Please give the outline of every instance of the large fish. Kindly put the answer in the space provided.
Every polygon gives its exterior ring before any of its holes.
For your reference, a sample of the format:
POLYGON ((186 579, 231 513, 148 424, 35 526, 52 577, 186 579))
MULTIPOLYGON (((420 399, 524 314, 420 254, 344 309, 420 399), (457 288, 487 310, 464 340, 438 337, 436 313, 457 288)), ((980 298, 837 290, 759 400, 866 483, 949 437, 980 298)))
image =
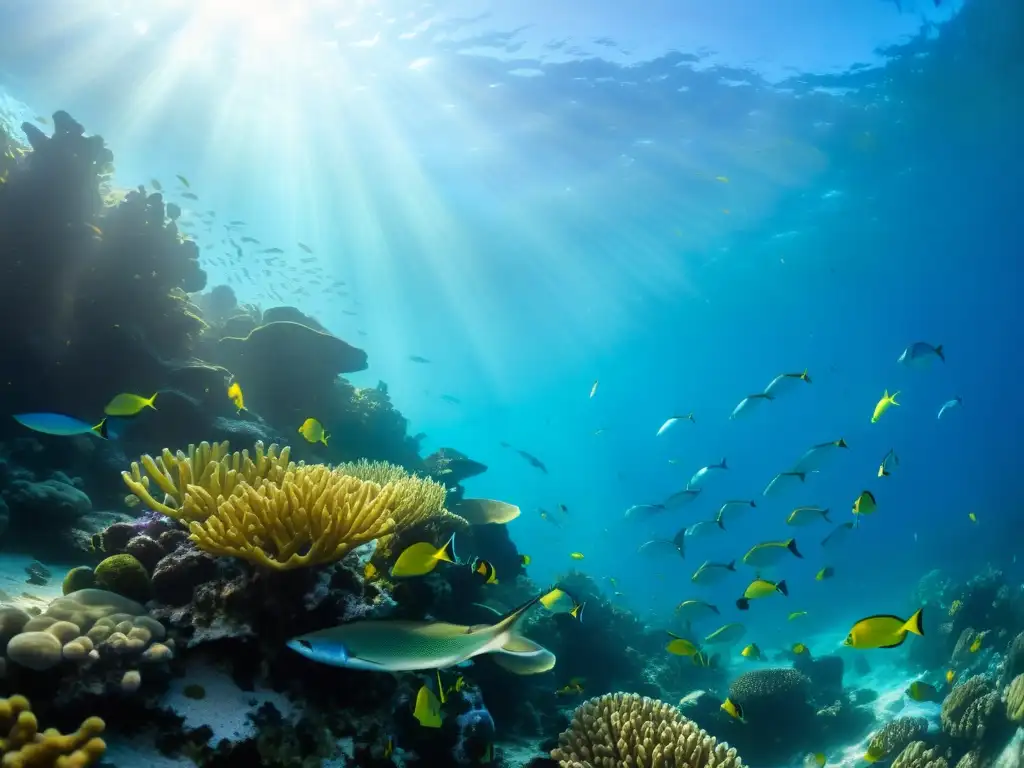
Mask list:
POLYGON ((307 634, 288 641, 287 646, 312 661, 332 666, 369 671, 394 672, 442 669, 458 665, 479 655, 491 653, 511 656, 501 665, 518 674, 534 674, 554 667, 555 657, 549 651, 516 633, 515 628, 528 609, 537 603, 543 595, 538 595, 492 625, 465 626, 435 621, 384 620, 361 620, 307 634))

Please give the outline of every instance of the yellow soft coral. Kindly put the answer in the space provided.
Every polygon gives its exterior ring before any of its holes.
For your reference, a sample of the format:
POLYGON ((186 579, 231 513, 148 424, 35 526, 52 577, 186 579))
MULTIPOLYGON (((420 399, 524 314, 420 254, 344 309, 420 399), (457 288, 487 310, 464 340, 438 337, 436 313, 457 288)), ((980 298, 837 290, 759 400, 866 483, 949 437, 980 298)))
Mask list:
POLYGON ((75 733, 64 735, 51 728, 39 734, 36 719, 26 698, 18 694, 7 699, 0 699, 0 765, 4 768, 82 768, 98 761, 105 752, 105 742, 97 736, 106 728, 103 720, 97 717, 91 717, 85 720, 75 733))

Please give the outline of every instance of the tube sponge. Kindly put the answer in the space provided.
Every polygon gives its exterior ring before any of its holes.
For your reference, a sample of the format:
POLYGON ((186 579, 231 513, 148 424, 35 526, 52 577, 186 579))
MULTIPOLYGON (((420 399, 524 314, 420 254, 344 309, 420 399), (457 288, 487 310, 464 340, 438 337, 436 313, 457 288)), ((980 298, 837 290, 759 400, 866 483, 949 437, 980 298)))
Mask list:
POLYGON ((559 762, 560 768, 580 768, 587 765, 596 768, 613 768, 624 765, 655 768, 742 768, 742 763, 735 751, 706 733, 669 704, 635 694, 616 693, 590 699, 577 709, 568 729, 559 736, 559 747, 551 751, 551 757, 559 762))
POLYGON ((97 717, 91 717, 85 720, 77 731, 64 736, 54 729, 48 729, 42 733, 38 733, 38 724, 27 699, 19 694, 6 699, 0 699, 0 764, 5 768, 82 768, 93 764, 101 758, 105 751, 106 745, 99 735, 106 728, 103 720, 97 717))

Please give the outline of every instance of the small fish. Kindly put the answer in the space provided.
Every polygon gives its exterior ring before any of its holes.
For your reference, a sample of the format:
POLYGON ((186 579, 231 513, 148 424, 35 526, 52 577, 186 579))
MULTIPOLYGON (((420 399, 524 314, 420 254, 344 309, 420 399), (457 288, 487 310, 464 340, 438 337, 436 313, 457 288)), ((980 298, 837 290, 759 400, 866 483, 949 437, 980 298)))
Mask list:
POLYGON ((937 689, 933 686, 923 681, 914 681, 908 687, 905 692, 907 696, 915 701, 922 702, 934 702, 941 703, 945 696, 937 689))
POLYGON ((728 563, 721 563, 706 561, 697 569, 691 577, 691 581, 696 584, 707 586, 719 583, 727 577, 730 573, 735 572, 735 560, 728 563))
POLYGON ((592 385, 590 390, 589 397, 591 400, 595 395, 597 391, 599 385, 599 381, 595 380, 592 385))
POLYGON ((236 381, 231 384, 227 390, 227 394, 229 398, 238 410, 240 412, 245 409, 243 393, 239 383, 236 381))
POLYGON ((387 739, 383 752, 384 759, 387 760, 391 758, 394 750, 394 744, 393 739, 390 735, 387 739))
POLYGON ((729 178, 725 176, 717 176, 716 175, 715 180, 720 182, 723 183, 727 183, 729 182, 729 178))
POLYGON ((826 547, 832 547, 841 544, 855 527, 855 522, 845 522, 840 524, 821 541, 821 546, 826 547))
POLYGON ((153 188, 158 192, 162 192, 162 186, 159 181, 155 179, 151 179, 150 183, 153 188))
POLYGON ((129 494, 124 497, 123 502, 127 507, 132 508, 138 506, 141 502, 140 498, 133 494, 129 494))
POLYGON ((663 506, 668 509, 674 509, 692 503, 700 495, 702 488, 692 489, 688 487, 671 495, 663 502, 663 506))
POLYGON ((520 563, 523 567, 530 565, 531 561, 530 555, 524 554, 520 554, 520 563))
POLYGON ((948 669, 945 675, 945 679, 947 684, 951 685, 955 682, 956 678, 956 673, 954 669, 948 669))
POLYGON ((791 621, 802 617, 807 615, 809 613, 806 611, 793 611, 788 616, 788 620, 791 621))
POLYGON ((915 342, 906 348, 900 356, 897 362, 910 366, 920 368, 927 367, 936 357, 945 363, 945 358, 943 350, 943 345, 933 346, 925 342, 915 342))
POLYGON ((443 394, 439 397, 446 402, 451 403, 456 405, 460 405, 462 401, 458 398, 452 395, 448 394, 443 394))
POLYGON ((555 693, 560 696, 567 695, 576 695, 584 693, 583 678, 572 678, 563 688, 556 689, 555 693))
POLYGON ((811 507, 798 507, 791 512, 786 521, 788 525, 800 526, 809 525, 822 520, 832 523, 828 516, 829 508, 811 507))
POLYGON ((806 481, 806 472, 781 472, 774 477, 765 488, 762 494, 764 496, 774 495, 780 491, 794 480, 797 479, 802 483, 806 481))
POLYGON ((240 242, 250 244, 260 244, 260 242, 257 238, 250 236, 244 236, 240 238, 240 242))
POLYGON ((785 581, 773 582, 758 578, 755 578, 744 592, 742 597, 736 600, 736 607, 741 610, 748 610, 750 606, 750 600, 763 598, 778 593, 788 597, 788 589, 785 581))
POLYGON ((368 562, 364 568, 364 581, 370 581, 374 579, 378 576, 378 569, 372 562, 368 562))
POLYGON ((557 505, 559 506, 558 507, 561 512, 567 515, 569 511, 567 505, 561 503, 557 505))
POLYGON ((893 449, 890 450, 883 459, 879 467, 877 477, 883 477, 890 476, 892 472, 899 464, 899 460, 893 449))
POLYGON ((877 503, 873 494, 869 491, 865 490, 856 498, 853 504, 852 509, 853 514, 857 516, 856 521, 859 522, 860 516, 873 513, 877 511, 877 503))
POLYGON ((299 248, 308 253, 313 254, 313 251, 311 247, 299 241, 297 244, 299 248))
POLYGON ((188 179, 184 175, 176 174, 176 177, 181 183, 185 188, 190 188, 190 183, 188 179))
POLYGON ((948 614, 951 618, 953 616, 959 611, 963 604, 960 599, 955 599, 951 604, 949 609, 948 614))
POLYGON ((697 538, 702 538, 722 533, 726 530, 720 519, 699 521, 683 530, 686 537, 697 538))
POLYGON ((730 623, 721 627, 704 638, 704 645, 717 644, 731 644, 742 638, 746 632, 745 625, 738 623, 730 623))
POLYGON ((970 653, 977 653, 982 647, 984 632, 976 636, 968 649, 970 653))
POLYGON ((817 572, 815 578, 819 581, 823 581, 832 578, 834 575, 834 569, 830 566, 826 566, 817 572))
POLYGON ((442 723, 441 712, 441 703, 437 696, 424 684, 418 691, 413 714, 422 727, 440 728, 442 723))
POLYGON ((885 412, 892 406, 899 406, 900 404, 895 399, 901 392, 894 392, 891 396, 886 388, 882 397, 875 406, 871 420, 871 423, 877 423, 885 412))
POLYGON ((437 547, 429 542, 420 542, 412 544, 403 551, 396 560, 390 571, 392 578, 406 578, 426 575, 434 570, 439 562, 458 563, 458 559, 455 552, 454 543, 455 534, 452 535, 443 546, 437 547))
POLYGON ((715 522, 724 530, 726 521, 730 523, 742 516, 751 508, 756 508, 756 503, 752 500, 732 500, 724 502, 717 512, 715 522))
POLYGON ((802 555, 797 548, 795 539, 791 538, 786 540, 765 542, 754 545, 743 557, 743 563, 751 567, 765 568, 774 566, 789 554, 802 559, 802 555))
POLYGON ((958 396, 953 399, 948 401, 942 405, 937 415, 937 419, 941 419, 946 412, 954 408, 962 407, 963 401, 961 396, 958 396))
POLYGON ((283 249, 276 247, 267 248, 258 252, 261 254, 280 254, 284 253, 283 249))
POLYGON ((690 622, 715 615, 720 615, 719 609, 715 606, 704 601, 691 599, 682 602, 676 606, 675 611, 683 621, 690 622))
POLYGON ((661 436, 679 422, 682 421, 689 421, 695 423, 695 419, 693 413, 691 412, 683 417, 679 415, 668 418, 659 428, 656 433, 656 436, 661 436))
POLYGON ((774 400, 774 396, 766 393, 756 393, 748 396, 741 400, 734 409, 729 418, 734 419, 745 413, 749 413, 755 405, 774 400))
POLYGON ((764 390, 764 394, 770 395, 774 397, 784 394, 794 389, 798 385, 802 383, 811 384, 811 379, 808 374, 808 370, 806 369, 801 373, 784 373, 775 377, 764 390))
POLYGON ((505 502, 487 499, 464 499, 453 506, 452 511, 465 519, 470 525, 505 524, 519 517, 521 513, 520 507, 505 502))
POLYGON ((554 525, 555 527, 560 528, 562 527, 561 523, 551 515, 543 509, 539 509, 538 511, 540 518, 554 525))
POLYGON ((902 645, 909 632, 923 637, 923 608, 919 608, 908 620, 892 615, 876 615, 867 617, 856 622, 843 642, 844 646, 860 649, 893 648, 902 645))
POLYGON ((423 364, 428 364, 432 362, 428 359, 417 355, 410 355, 408 358, 410 361, 423 364))
POLYGON ((665 504, 639 504, 632 506, 625 511, 624 517, 627 519, 646 519, 666 509, 665 504))
POLYGON ((516 452, 533 467, 539 470, 544 474, 548 474, 548 470, 541 460, 525 451, 517 449, 516 452))
POLYGON ((759 648, 756 644, 752 643, 744 648, 740 653, 741 656, 749 660, 760 660, 762 656, 761 650, 759 648))
POLYGON ((729 698, 726 699, 721 706, 722 710, 731 717, 741 722, 745 723, 743 711, 741 707, 729 698))
POLYGON ((33 119, 37 122, 44 125, 49 125, 49 119, 44 116, 37 116, 33 119))
POLYGON ((494 566, 488 561, 479 558, 475 558, 471 565, 471 570, 478 576, 482 578, 484 584, 497 584, 498 582, 494 566))
POLYGON ((827 758, 825 754, 821 752, 809 754, 805 757, 803 764, 804 768, 824 768, 827 762, 827 758))
POLYGON ((968 517, 971 522, 975 524, 977 524, 978 520, 977 519, 976 513, 972 512, 968 512, 968 517))
POLYGON ((681 557, 685 558, 685 540, 686 530, 681 528, 672 539, 652 539, 640 545, 637 550, 638 554, 649 554, 656 551, 660 551, 675 552, 681 557))
POLYGON ((671 637, 664 650, 674 655, 688 657, 695 655, 700 650, 694 643, 671 632, 666 632, 671 637))
POLYGON ((145 398, 138 395, 126 393, 122 393, 115 396, 104 408, 104 413, 109 416, 123 416, 121 417, 133 416, 137 414, 147 407, 156 410, 154 403, 158 393, 153 394, 150 398, 145 398))
POLYGON ((305 420, 300 426, 297 431, 310 443, 322 443, 327 447, 330 436, 324 429, 322 425, 317 419, 310 417, 305 420))
POLYGON ((198 200, 198 196, 194 193, 190 192, 183 192, 180 197, 194 201, 198 200))
POLYGON ((539 594, 492 625, 466 626, 442 622, 390 619, 367 619, 350 622, 294 638, 287 643, 288 647, 311 661, 332 666, 369 671, 388 672, 417 671, 443 669, 465 663, 478 655, 491 654, 499 665, 516 674, 537 674, 553 668, 556 661, 554 654, 518 633, 517 627, 528 610, 540 600, 539 594))
POLYGON ((687 489, 694 489, 699 490, 701 483, 705 481, 712 470, 728 470, 726 458, 723 458, 718 464, 708 465, 698 470, 691 478, 687 485, 687 489))
POLYGON ((795 643, 791 648, 792 653, 798 656, 803 655, 809 655, 809 649, 805 644, 801 643, 795 643))
POLYGON ((103 235, 102 231, 99 227, 87 222, 86 221, 85 226, 93 232, 96 239, 101 239, 103 235))
POLYGON ((573 552, 569 555, 572 559, 577 560, 581 560, 585 557, 583 553, 579 552, 573 552))
POLYGON ((848 449, 848 445, 843 437, 836 440, 812 446, 800 457, 790 471, 795 472, 808 473, 821 471, 828 461, 837 456, 840 450, 848 449))
POLYGON ((97 424, 93 425, 79 419, 62 414, 42 412, 44 413, 29 413, 13 415, 14 420, 29 429, 44 434, 59 436, 70 436, 86 434, 95 434, 105 439, 108 439, 107 428, 107 419, 104 419, 97 424))

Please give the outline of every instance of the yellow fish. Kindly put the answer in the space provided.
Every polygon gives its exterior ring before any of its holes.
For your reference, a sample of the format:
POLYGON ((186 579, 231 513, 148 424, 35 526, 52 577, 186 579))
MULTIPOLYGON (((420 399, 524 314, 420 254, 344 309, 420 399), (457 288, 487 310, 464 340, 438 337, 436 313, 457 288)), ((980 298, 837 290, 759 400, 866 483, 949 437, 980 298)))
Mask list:
POLYGON ((728 697, 721 706, 721 709, 727 713, 728 715, 741 722, 745 722, 742 708, 728 697))
POLYGON ((895 399, 900 393, 898 391, 890 395, 886 389, 883 395, 876 405, 871 420, 872 423, 877 423, 883 414, 892 406, 897 406, 901 405, 895 399))
POLYGON ((326 447, 330 436, 324 429, 321 423, 314 418, 307 418, 297 430, 309 443, 323 443, 326 447))
POLYGON ((575 560, 581 560, 585 557, 583 553, 577 552, 572 552, 571 554, 570 552, 570 557, 575 560))
POLYGON ((523 567, 530 565, 531 561, 531 557, 523 553, 520 557, 520 562, 523 567))
POLYGON ((853 504, 852 509, 853 514, 858 516, 856 521, 859 522, 859 516, 873 513, 877 511, 877 502, 871 491, 865 490, 856 498, 853 504))
POLYGON ((973 523, 977 524, 977 517, 975 513, 971 511, 968 515, 970 521, 973 523))
POLYGON ((743 649, 740 654, 742 657, 752 660, 759 660, 761 657, 761 652, 758 646, 752 643, 743 649))
POLYGON ((796 643, 791 648, 792 652, 797 655, 809 654, 809 650, 805 644, 801 643, 796 643))
POLYGON ((816 580, 821 581, 834 577, 834 569, 830 566, 826 566, 819 571, 816 575, 816 580))
POLYGON ((923 681, 915 681, 910 684, 906 690, 906 695, 913 700, 920 702, 941 702, 945 696, 933 686, 923 681))
POLYGON ((694 643, 673 633, 667 632, 671 639, 666 646, 665 650, 673 655, 690 657, 698 653, 699 649, 694 643))
POLYGON ((807 615, 808 611, 794 611, 789 614, 788 620, 793 620, 807 615))
POLYGON ((472 564, 471 568, 475 574, 483 578, 484 584, 497 584, 498 582, 494 566, 488 561, 476 557, 472 564))
POLYGON ((429 542, 420 542, 410 545, 399 555, 390 572, 393 578, 405 578, 425 575, 433 571, 439 562, 458 563, 454 548, 454 533, 440 549, 429 542))
POLYGON ((369 581, 375 578, 378 574, 378 570, 372 562, 368 562, 364 568, 364 581, 369 581))
POLYGON ((582 622, 582 612, 585 606, 585 602, 574 605, 573 607, 568 613, 573 617, 582 622))
POLYGON ((238 410, 240 412, 245 409, 243 393, 239 383, 236 381, 230 385, 227 391, 228 396, 238 410))
POLYGON ((556 695, 561 695, 578 694, 583 693, 584 689, 583 682, 583 678, 573 677, 567 684, 561 688, 556 690, 556 695))
POLYGON ((805 768, 824 768, 827 762, 827 756, 823 753, 819 752, 819 753, 808 754, 804 761, 805 768))
POLYGON ((441 728, 441 704, 437 696, 424 684, 418 691, 413 714, 417 721, 424 727, 437 728, 441 728))
POLYGON ((158 393, 146 398, 133 394, 123 393, 115 396, 104 408, 104 413, 109 416, 133 416, 137 414, 147 407, 156 410, 154 403, 158 393))
POLYGON ((737 608, 741 610, 745 610, 749 609, 750 600, 766 597, 778 593, 788 597, 788 589, 785 581, 772 582, 756 577, 746 589, 742 597, 736 601, 737 608))
POLYGON ((956 678, 955 670, 951 669, 948 669, 945 675, 945 679, 948 684, 951 685, 953 684, 956 678))
POLYGON ((876 615, 867 617, 856 622, 843 642, 844 646, 860 649, 891 648, 901 646, 909 632, 923 637, 923 607, 906 620, 893 615, 876 615))
POLYGON ((727 183, 729 182, 729 178, 725 176, 715 176, 715 180, 720 182, 723 183, 727 183))
POLYGON ((975 637, 969 648, 969 653, 977 653, 981 649, 984 635, 980 634, 975 637))
POLYGON ((394 748, 393 739, 389 736, 385 745, 384 752, 384 758, 387 759, 391 758, 394 748))

